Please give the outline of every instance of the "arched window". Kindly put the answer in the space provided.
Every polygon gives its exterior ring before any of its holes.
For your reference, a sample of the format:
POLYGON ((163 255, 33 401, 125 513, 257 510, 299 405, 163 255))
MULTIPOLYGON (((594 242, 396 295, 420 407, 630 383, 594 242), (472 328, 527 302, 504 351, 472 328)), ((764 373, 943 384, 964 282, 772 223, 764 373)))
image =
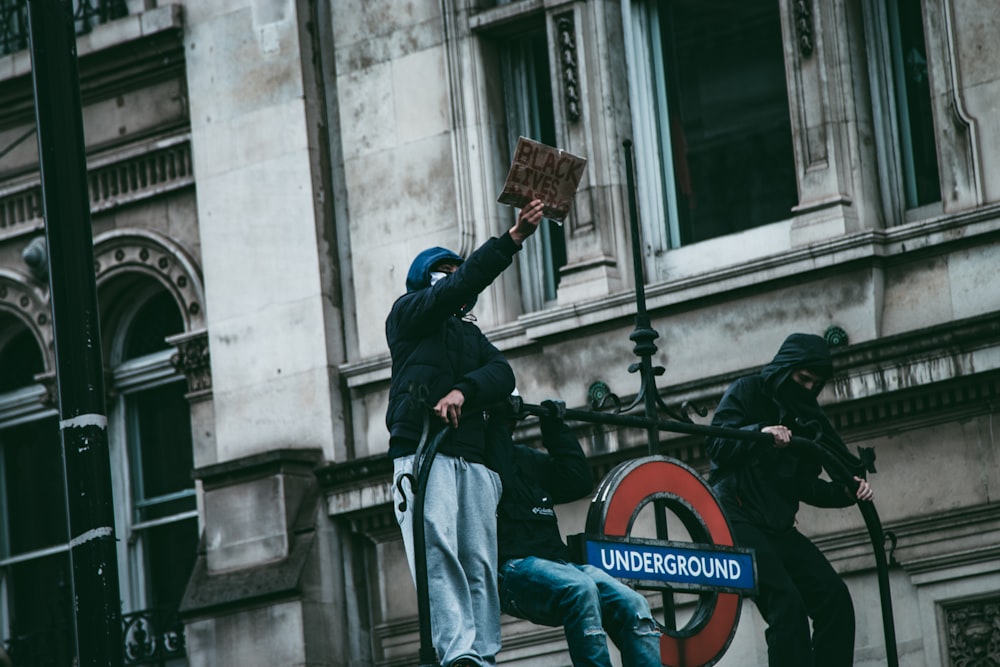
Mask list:
POLYGON ((43 355, 35 336, 22 321, 9 314, 0 314, 0 637, 16 664, 49 665, 71 665, 75 650, 65 485, 57 410, 46 402, 47 390, 35 381, 35 376, 44 371, 43 355))
POLYGON ((186 379, 170 363, 175 350, 165 340, 184 331, 183 319, 171 294, 156 279, 121 277, 102 291, 102 305, 108 305, 104 317, 113 400, 109 406, 109 437, 114 465, 122 481, 116 485, 118 530, 123 546, 120 553, 125 612, 154 609, 175 613, 194 563, 198 539, 196 493, 192 477, 193 459, 190 407, 186 396, 186 379))

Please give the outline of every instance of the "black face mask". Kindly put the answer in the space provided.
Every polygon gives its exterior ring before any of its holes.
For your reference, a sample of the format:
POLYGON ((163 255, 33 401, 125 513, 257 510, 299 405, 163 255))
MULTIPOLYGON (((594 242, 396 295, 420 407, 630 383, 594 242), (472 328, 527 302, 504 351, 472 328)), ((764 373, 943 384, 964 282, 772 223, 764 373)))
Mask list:
POLYGON ((810 390, 789 378, 778 387, 778 396, 780 401, 788 408, 803 406, 815 407, 817 404, 816 399, 821 387, 810 390))

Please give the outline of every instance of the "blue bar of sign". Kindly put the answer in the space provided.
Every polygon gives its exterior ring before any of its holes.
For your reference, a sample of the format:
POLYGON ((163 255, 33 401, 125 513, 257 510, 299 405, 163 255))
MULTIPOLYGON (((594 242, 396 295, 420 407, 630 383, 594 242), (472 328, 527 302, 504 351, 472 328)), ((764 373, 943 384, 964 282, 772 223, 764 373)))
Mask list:
POLYGON ((720 588, 752 591, 755 587, 753 558, 749 553, 718 550, 703 550, 636 543, 596 541, 587 539, 586 544, 586 554, 588 563, 603 570, 615 578, 642 581, 652 581, 708 588, 720 588))

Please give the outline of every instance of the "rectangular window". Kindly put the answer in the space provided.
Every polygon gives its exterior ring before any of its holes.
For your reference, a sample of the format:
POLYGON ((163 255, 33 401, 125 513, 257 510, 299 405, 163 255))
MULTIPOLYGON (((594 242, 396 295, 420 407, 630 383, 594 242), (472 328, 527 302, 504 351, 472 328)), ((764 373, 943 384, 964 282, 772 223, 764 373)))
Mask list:
POLYGON ((0 429, 0 622, 0 637, 6 638, 11 659, 18 665, 69 665, 75 654, 72 578, 69 554, 66 497, 60 437, 57 419, 48 417, 0 429))
MULTIPOLYGON (((508 156, 512 156, 519 136, 524 136, 551 146, 557 146, 554 112, 545 31, 540 27, 535 30, 504 39, 499 44, 499 55, 503 84, 508 156)), ((541 224, 535 239, 525 245, 520 258, 522 291, 525 310, 529 312, 540 310, 556 299, 560 268, 566 264, 566 251, 563 227, 556 222, 546 219, 541 224)), ((508 159, 499 171, 504 178, 510 163, 508 159)))
POLYGON ((126 402, 133 503, 131 534, 133 569, 143 582, 141 586, 142 605, 149 608, 176 608, 180 601, 196 556, 198 539, 195 489, 191 476, 193 457, 189 404, 184 395, 184 384, 183 380, 129 393, 126 402))
POLYGON ((884 217, 888 226, 902 224, 909 217, 918 217, 927 213, 940 211, 941 203, 936 140, 932 111, 930 84, 921 10, 919 0, 865 0, 862 4, 872 105, 872 119, 879 170, 879 181, 884 217))
POLYGON ((920 4, 918 0, 888 0, 887 5, 892 69, 898 129, 898 140, 901 162, 904 199, 907 210, 940 201, 940 189, 927 61, 920 4))
POLYGON ((623 4, 636 152, 635 156, 640 205, 648 246, 657 252, 787 219, 798 199, 778 2, 754 0, 736 3, 725 0, 627 0, 623 4))

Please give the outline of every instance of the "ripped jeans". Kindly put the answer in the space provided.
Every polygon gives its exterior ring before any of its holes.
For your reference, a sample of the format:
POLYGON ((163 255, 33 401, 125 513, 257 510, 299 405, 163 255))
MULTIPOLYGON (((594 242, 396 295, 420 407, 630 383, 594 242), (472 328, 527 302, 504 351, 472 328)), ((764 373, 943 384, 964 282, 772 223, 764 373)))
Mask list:
POLYGON ((646 599, 639 593, 595 567, 533 557, 507 560, 499 569, 499 588, 502 611, 547 627, 563 626, 572 662, 575 667, 609 667, 612 663, 608 651, 606 637, 610 637, 622 654, 622 664, 631 667, 662 667, 659 644, 660 630, 653 619, 646 599))

